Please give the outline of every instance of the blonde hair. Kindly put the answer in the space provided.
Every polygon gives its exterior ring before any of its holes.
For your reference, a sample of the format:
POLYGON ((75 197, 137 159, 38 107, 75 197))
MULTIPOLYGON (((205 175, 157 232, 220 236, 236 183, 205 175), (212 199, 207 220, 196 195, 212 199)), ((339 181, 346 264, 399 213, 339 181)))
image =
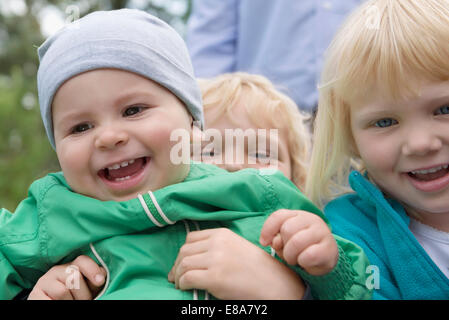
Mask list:
MULTIPOLYGON (((241 98, 245 97, 245 105, 246 111, 251 121, 258 126, 265 126, 268 120, 274 128, 281 129, 286 129, 288 140, 287 144, 289 149, 292 172, 292 180, 299 189, 304 190, 305 183, 310 153, 310 133, 305 124, 309 117, 305 113, 301 113, 294 101, 284 94, 275 89, 274 85, 266 78, 262 76, 240 72, 224 74, 212 79, 199 79, 199 85, 202 92, 204 109, 205 114, 211 109, 219 110, 220 117, 223 114, 231 115, 233 109, 241 98)), ((234 117, 230 116, 231 122, 234 117)))
POLYGON ((319 101, 314 136, 314 147, 311 159, 311 166, 306 185, 306 195, 320 207, 327 201, 350 190, 347 185, 347 180, 350 170, 354 168, 363 170, 363 163, 357 153, 351 130, 350 109, 355 101, 361 101, 374 90, 381 92, 384 98, 400 99, 410 95, 417 94, 416 81, 446 81, 449 77, 449 0, 372 0, 364 3, 350 15, 335 37, 327 52, 319 89, 319 101))

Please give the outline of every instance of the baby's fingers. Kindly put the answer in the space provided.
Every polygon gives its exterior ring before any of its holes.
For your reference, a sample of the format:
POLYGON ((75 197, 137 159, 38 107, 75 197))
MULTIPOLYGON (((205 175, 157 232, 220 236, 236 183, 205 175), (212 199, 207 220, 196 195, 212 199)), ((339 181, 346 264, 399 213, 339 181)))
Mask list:
POLYGON ((104 284, 106 275, 106 271, 95 262, 94 260, 87 256, 81 255, 74 260, 71 264, 77 266, 80 272, 88 281, 90 287, 100 287, 104 284))
POLYGON ((42 290, 44 294, 48 296, 51 300, 74 300, 74 298, 65 283, 58 280, 59 281, 54 281, 49 285, 44 287, 46 288, 42 290))
POLYGON ((335 240, 327 241, 312 245, 305 250, 299 255, 297 260, 298 264, 302 266, 308 273, 316 276, 323 275, 328 273, 335 267, 338 262, 339 255, 337 246, 335 240))
POLYGON ((286 262, 291 265, 299 264, 301 267, 305 267, 298 263, 298 257, 302 252, 312 245, 318 243, 322 240, 322 235, 313 228, 307 228, 309 229, 302 230, 291 236, 289 240, 285 243, 283 251, 283 257, 286 262))
POLYGON ((295 211, 282 209, 271 214, 267 219, 264 224, 262 228, 260 237, 259 241, 262 246, 266 246, 272 243, 274 238, 280 231, 281 227, 286 220, 297 215, 299 211, 295 211))
POLYGON ((274 238, 271 245, 271 248, 275 250, 276 254, 282 259, 285 260, 283 256, 283 248, 284 246, 281 235, 279 234, 277 234, 274 238))
POLYGON ((28 300, 52 300, 44 291, 38 288, 34 290, 32 290, 32 291, 29 295, 27 299, 28 300))

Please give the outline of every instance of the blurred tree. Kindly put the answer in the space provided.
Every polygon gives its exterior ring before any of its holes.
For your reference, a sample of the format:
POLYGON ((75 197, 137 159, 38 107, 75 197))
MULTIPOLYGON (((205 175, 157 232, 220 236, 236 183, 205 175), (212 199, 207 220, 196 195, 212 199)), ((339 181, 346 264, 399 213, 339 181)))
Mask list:
POLYGON ((10 211, 14 211, 19 202, 26 197, 29 186, 36 179, 50 172, 60 170, 55 153, 48 142, 41 120, 37 97, 36 76, 38 66, 37 47, 46 39, 40 30, 46 16, 42 14, 47 8, 52 8, 59 12, 63 24, 73 21, 71 15, 74 8, 80 18, 90 12, 98 10, 109 10, 127 7, 141 9, 156 15, 170 24, 183 36, 185 24, 191 11, 191 0, 80 0, 76 1, 60 0, 0 0, 0 208, 6 208, 10 211))

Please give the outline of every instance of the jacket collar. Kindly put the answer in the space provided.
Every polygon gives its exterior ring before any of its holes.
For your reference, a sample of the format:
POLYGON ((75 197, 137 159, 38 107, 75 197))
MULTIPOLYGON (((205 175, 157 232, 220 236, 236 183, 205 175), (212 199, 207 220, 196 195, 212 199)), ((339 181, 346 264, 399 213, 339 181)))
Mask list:
POLYGON ((403 299, 422 299, 449 298, 449 281, 430 258, 409 229, 409 223, 410 219, 407 215, 403 207, 398 201, 385 198, 384 194, 378 188, 359 172, 354 171, 350 174, 349 181, 350 185, 359 197, 363 199, 365 203, 372 206, 374 210, 368 210, 373 216, 387 256, 387 263, 391 266, 390 270, 394 275, 397 285, 403 299))

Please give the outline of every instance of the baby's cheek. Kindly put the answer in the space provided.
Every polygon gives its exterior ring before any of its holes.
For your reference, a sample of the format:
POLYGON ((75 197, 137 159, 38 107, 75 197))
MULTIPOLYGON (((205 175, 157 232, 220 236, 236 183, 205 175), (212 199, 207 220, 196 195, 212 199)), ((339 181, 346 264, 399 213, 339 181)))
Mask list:
POLYGON ((81 148, 69 147, 62 147, 57 150, 58 159, 62 170, 66 179, 69 184, 74 190, 79 192, 78 189, 83 188, 83 180, 90 174, 89 167, 89 158, 86 151, 81 148))

